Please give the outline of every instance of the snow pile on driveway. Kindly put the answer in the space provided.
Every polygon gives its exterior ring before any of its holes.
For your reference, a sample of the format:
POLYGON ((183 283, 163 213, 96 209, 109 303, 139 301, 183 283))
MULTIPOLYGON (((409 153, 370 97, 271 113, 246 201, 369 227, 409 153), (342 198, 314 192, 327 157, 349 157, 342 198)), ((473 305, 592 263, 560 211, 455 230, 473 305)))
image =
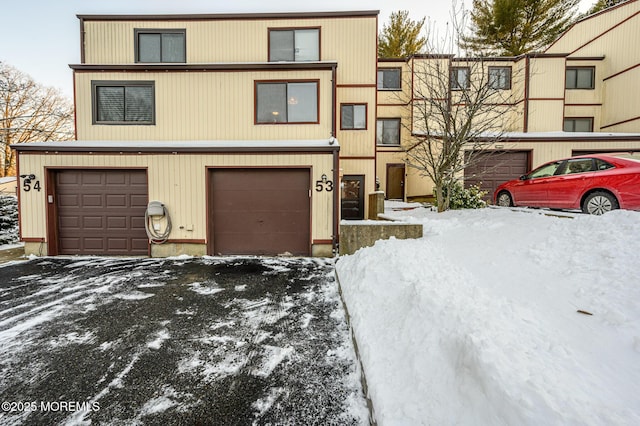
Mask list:
POLYGON ((424 424, 492 425, 497 424, 640 424, 640 212, 615 211, 602 216, 576 215, 574 219, 545 216, 542 211, 519 211, 492 209, 433 213, 421 208, 386 213, 424 224, 423 240, 386 240, 338 260, 337 271, 359 349, 379 425, 424 424))

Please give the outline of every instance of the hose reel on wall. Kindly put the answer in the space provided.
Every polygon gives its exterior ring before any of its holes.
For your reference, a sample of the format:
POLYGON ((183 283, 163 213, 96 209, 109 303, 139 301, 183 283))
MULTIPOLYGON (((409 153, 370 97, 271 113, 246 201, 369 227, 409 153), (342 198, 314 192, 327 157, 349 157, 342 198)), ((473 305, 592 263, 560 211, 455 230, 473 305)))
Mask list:
POLYGON ((165 205, 159 201, 150 201, 145 212, 145 227, 149 240, 153 244, 162 244, 166 242, 172 229, 171 219, 165 205))

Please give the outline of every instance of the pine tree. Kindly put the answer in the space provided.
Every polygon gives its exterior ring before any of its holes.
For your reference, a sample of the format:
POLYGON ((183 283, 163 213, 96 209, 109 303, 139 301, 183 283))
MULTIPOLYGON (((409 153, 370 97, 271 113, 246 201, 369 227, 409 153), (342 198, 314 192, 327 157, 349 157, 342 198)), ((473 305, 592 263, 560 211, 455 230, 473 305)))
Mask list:
POLYGON ((589 10, 586 15, 590 15, 596 13, 600 11, 616 5, 625 1, 627 0, 598 0, 589 10))
POLYGON ((574 22, 578 5, 581 0, 473 0, 473 9, 470 16, 471 20, 471 35, 462 36, 461 47, 475 54, 486 55, 506 55, 515 56, 542 48, 551 43, 574 22))
POLYGON ((408 11, 391 12, 389 25, 384 24, 382 30, 379 35, 378 48, 378 56, 381 58, 401 58, 410 56, 421 51, 425 45, 426 41, 426 37, 419 37, 425 21, 424 17, 420 20, 416 21, 412 20, 408 17, 408 11))

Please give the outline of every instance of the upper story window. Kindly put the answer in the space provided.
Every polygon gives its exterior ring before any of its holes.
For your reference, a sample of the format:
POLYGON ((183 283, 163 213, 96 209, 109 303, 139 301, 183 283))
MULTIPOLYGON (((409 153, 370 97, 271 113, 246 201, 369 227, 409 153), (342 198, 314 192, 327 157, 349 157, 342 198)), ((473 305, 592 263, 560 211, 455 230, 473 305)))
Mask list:
POLYGON ((567 67, 566 70, 566 89, 594 89, 595 73, 595 67, 567 67))
POLYGON ((135 29, 135 48, 136 62, 145 63, 186 63, 186 29, 170 29, 166 30, 150 29, 135 29))
POLYGON ((154 81, 92 81, 93 124, 155 124, 155 118, 154 81))
POLYGON ((593 132, 593 118, 589 117, 583 118, 565 118, 564 123, 563 130, 566 132, 593 132))
POLYGON ((401 68, 382 68, 377 70, 377 90, 401 90, 401 68))
POLYGON ((383 119, 378 119, 377 122, 376 137, 376 141, 377 145, 400 145, 400 124, 401 122, 399 118, 387 118, 383 119))
POLYGON ((318 104, 319 100, 318 91, 318 81, 295 81, 293 82, 256 82, 256 111, 255 122, 260 124, 277 123, 305 123, 314 124, 319 122, 318 117, 318 104))
POLYGON ((366 129, 367 125, 366 114, 366 104, 341 104, 341 129, 346 130, 357 130, 366 129))
POLYGON ((488 79, 489 87, 493 89, 502 90, 506 90, 511 89, 511 74, 512 72, 511 67, 488 67, 488 79))
POLYGON ((317 28, 303 29, 273 29, 269 30, 269 61, 273 62, 282 61, 318 61, 320 58, 320 38, 319 36, 320 30, 317 28))
POLYGON ((453 67, 450 74, 451 90, 462 90, 470 88, 470 67, 453 67))

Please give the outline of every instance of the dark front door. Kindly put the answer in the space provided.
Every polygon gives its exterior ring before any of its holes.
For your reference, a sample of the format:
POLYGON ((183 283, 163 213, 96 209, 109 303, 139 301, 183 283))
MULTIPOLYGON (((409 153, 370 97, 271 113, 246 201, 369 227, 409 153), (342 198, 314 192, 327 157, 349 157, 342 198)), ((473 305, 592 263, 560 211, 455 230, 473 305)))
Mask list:
POLYGON ((346 175, 342 177, 341 192, 341 215, 342 219, 355 220, 360 220, 364 219, 364 175, 346 175))
POLYGON ((397 199, 404 200, 405 173, 405 164, 387 164, 387 189, 386 191, 387 195, 386 199, 397 199))

